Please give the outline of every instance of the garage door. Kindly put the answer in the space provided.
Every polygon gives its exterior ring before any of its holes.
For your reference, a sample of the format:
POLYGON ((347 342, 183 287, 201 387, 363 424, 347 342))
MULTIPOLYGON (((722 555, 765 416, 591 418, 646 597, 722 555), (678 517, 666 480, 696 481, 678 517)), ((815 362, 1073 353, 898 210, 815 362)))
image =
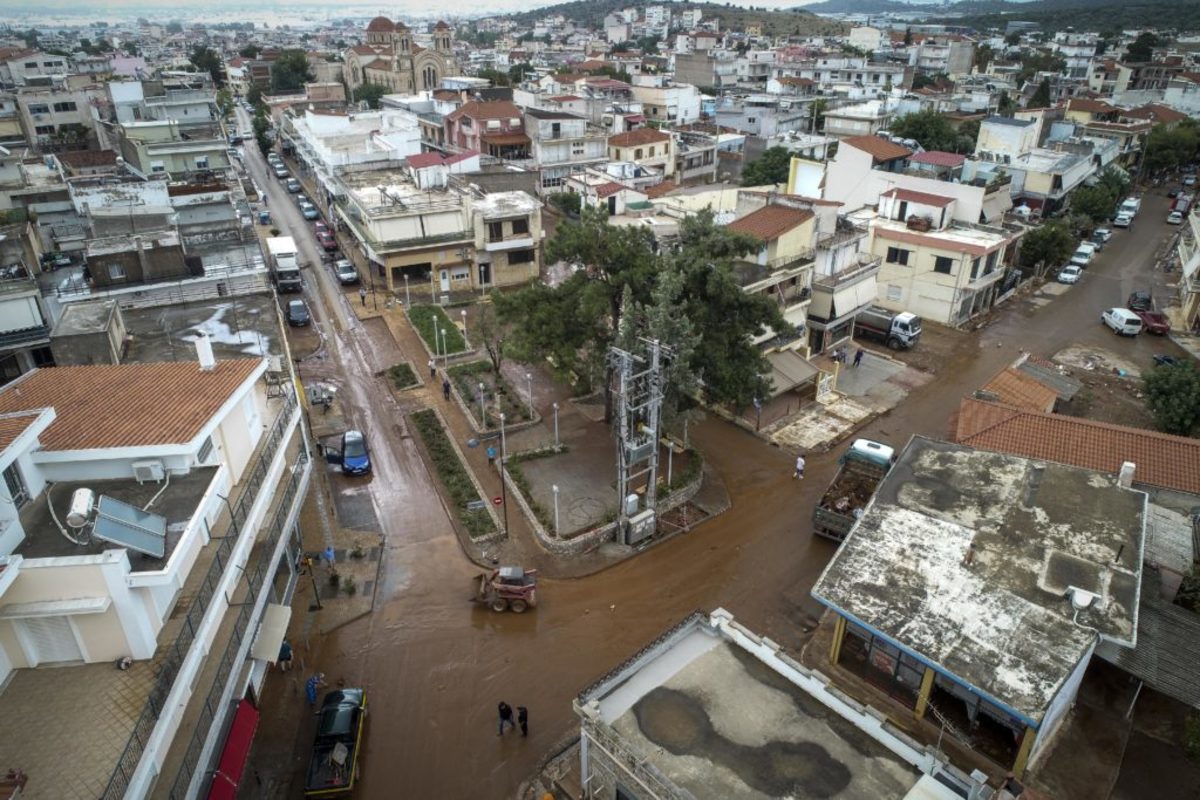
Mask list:
POLYGON ((28 643, 32 649, 31 657, 39 664, 80 661, 83 657, 68 618, 64 616, 29 617, 19 622, 26 632, 28 643))

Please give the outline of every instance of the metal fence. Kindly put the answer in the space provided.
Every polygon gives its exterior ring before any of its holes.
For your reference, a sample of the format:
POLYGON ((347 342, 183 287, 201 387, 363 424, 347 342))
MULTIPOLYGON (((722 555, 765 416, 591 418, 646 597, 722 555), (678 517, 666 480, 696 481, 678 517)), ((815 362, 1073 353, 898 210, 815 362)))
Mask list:
POLYGON ((140 761, 172 687, 228 564, 229 555, 239 539, 253 504, 257 499, 275 456, 285 440, 284 436, 297 405, 296 392, 288 388, 284 401, 284 406, 268 434, 262 451, 244 479, 245 489, 237 502, 228 504, 231 518, 229 527, 222 539, 216 539, 213 559, 184 618, 181 629, 173 642, 166 647, 153 687, 102 796, 103 800, 117 800, 124 797, 130 781, 140 761))

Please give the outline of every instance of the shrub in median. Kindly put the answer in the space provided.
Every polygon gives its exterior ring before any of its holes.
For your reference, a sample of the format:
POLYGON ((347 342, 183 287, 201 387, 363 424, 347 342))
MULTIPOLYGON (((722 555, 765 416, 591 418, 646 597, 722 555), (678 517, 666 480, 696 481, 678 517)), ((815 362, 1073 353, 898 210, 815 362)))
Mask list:
POLYGON ((428 409, 412 414, 410 418, 428 452, 435 471, 450 498, 452 506, 460 522, 470 538, 480 538, 495 533, 496 528, 486 508, 474 511, 467 510, 469 502, 482 500, 464 465, 452 445, 435 412, 428 409))

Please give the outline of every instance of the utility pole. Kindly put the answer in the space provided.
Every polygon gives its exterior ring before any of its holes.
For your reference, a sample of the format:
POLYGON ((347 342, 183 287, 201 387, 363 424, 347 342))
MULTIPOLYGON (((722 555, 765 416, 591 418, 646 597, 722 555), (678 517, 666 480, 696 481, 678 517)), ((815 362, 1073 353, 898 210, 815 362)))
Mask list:
POLYGON ((609 361, 616 375, 618 498, 618 524, 625 525, 631 516, 626 506, 626 499, 639 479, 645 479, 645 509, 654 511, 656 504, 658 464, 663 378, 663 357, 673 355, 672 351, 655 340, 640 339, 648 353, 648 358, 613 347, 609 352, 609 361))

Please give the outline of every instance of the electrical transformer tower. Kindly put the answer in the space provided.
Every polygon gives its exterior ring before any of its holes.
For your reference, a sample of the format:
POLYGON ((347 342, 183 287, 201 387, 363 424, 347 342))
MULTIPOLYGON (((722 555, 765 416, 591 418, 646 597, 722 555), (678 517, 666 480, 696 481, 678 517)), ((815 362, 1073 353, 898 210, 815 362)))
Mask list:
POLYGON ((640 479, 645 478, 645 510, 652 514, 656 503, 658 464, 658 442, 660 437, 661 409, 663 398, 663 359, 672 356, 671 348, 662 345, 656 340, 643 340, 649 357, 640 356, 615 347, 610 348, 609 359, 614 369, 617 384, 616 389, 617 411, 618 523, 622 529, 639 513, 636 500, 629 500, 633 488, 637 486, 640 479))

